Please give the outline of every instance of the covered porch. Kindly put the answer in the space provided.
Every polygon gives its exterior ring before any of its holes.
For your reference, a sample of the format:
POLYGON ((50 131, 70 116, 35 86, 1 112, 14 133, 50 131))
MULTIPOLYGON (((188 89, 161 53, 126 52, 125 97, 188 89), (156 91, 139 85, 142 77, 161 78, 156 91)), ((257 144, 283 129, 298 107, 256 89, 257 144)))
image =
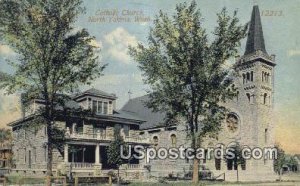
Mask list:
MULTIPOLYGON (((107 161, 108 157, 107 150, 107 146, 110 144, 101 144, 97 143, 99 144, 65 144, 64 149, 64 163, 69 165, 71 169, 75 170, 78 169, 78 170, 83 169, 81 170, 88 169, 98 169, 105 170, 116 169, 116 165, 109 165, 107 161)), ((132 158, 128 161, 125 161, 126 167, 131 169, 139 167, 139 160, 132 158)))

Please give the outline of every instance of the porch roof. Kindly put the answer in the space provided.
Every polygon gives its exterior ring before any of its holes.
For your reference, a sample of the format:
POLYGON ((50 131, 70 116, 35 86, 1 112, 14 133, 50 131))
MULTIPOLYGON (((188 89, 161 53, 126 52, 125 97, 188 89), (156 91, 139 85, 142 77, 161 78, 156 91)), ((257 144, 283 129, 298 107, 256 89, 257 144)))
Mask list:
MULTIPOLYGON (((82 117, 82 119, 92 120, 101 121, 106 121, 116 123, 125 124, 129 124, 138 125, 144 122, 146 122, 138 117, 134 116, 133 116, 129 114, 124 111, 114 111, 112 115, 98 114, 96 114, 84 117, 84 118, 82 117)), ((19 125, 21 125, 27 121, 31 120, 35 117, 39 117, 41 115, 39 114, 33 114, 28 116, 12 122, 6 125, 13 127, 19 125)), ((81 118, 80 116, 77 116, 74 115, 69 117, 81 118)))

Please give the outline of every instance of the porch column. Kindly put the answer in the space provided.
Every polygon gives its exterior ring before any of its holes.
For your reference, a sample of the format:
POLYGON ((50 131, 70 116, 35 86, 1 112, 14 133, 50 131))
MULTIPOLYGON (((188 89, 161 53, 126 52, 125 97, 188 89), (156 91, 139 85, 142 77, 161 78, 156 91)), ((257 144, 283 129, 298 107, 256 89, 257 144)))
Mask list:
POLYGON ((100 144, 96 144, 95 153, 95 159, 94 172, 94 176, 100 176, 101 174, 102 164, 101 166, 100 159, 100 144))
POLYGON ((98 144, 96 144, 95 153, 95 164, 100 164, 100 145, 98 144))
POLYGON ((64 147, 64 162, 67 163, 68 163, 68 153, 69 155, 68 150, 68 144, 65 144, 64 147))

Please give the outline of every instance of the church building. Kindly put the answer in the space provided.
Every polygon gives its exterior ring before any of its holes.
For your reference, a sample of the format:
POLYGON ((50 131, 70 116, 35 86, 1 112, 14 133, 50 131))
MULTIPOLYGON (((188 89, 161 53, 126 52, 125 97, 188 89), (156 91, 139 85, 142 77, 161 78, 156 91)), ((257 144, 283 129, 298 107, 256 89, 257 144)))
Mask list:
MULTIPOLYGON (((252 11, 245 51, 244 55, 236 58, 235 67, 239 75, 234 80, 234 84, 237 89, 238 96, 235 99, 227 101, 224 106, 230 110, 230 112, 222 124, 222 130, 219 134, 218 139, 206 139, 203 145, 205 147, 219 147, 217 146, 233 147, 238 144, 242 147, 247 147, 251 149, 270 147, 274 147, 274 123, 273 118, 274 96, 274 77, 275 55, 269 55, 266 51, 260 14, 258 6, 254 6, 252 11)), ((189 147, 190 142, 187 138, 185 125, 181 124, 173 126, 165 126, 164 117, 164 113, 154 113, 149 109, 144 106, 148 98, 147 96, 142 96, 128 101, 128 103, 121 109, 146 120, 141 126, 141 135, 146 138, 150 138, 156 147, 178 147, 180 146, 189 147)), ((235 162, 222 160, 214 158, 200 161, 201 168, 200 169, 203 173, 215 178, 224 176, 226 180, 236 180, 237 168, 239 171, 239 181, 260 180, 275 180, 273 168, 273 160, 261 158, 257 160, 252 158, 238 165, 235 162)), ((164 160, 154 159, 151 163, 151 174, 154 176, 164 175, 165 176, 172 175, 189 174, 192 164, 192 160, 164 160)))

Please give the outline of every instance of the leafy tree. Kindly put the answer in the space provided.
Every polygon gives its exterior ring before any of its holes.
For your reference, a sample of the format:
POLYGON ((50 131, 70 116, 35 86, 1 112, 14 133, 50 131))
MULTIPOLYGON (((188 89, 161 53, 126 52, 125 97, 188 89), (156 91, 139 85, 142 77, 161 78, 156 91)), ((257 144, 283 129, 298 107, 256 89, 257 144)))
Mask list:
MULTIPOLYGON (((247 25, 240 25, 236 10, 232 16, 229 16, 225 8, 221 12, 217 14, 217 25, 213 31, 214 40, 209 42, 208 35, 202 24, 203 20, 194 0, 190 5, 183 3, 176 6, 176 13, 171 17, 161 11, 156 17, 148 38, 148 47, 140 43, 136 48, 129 47, 130 54, 138 64, 143 73, 146 84, 150 85, 151 90, 149 93, 150 100, 147 105, 155 111, 160 111, 167 112, 167 119, 171 120, 179 117, 184 118, 187 122, 187 127, 188 135, 191 139, 191 147, 196 148, 201 146, 201 142, 204 136, 208 135, 215 137, 221 126, 220 121, 224 119, 226 109, 220 103, 234 97, 236 93, 234 89, 229 89, 232 85, 232 79, 228 78, 231 71, 225 64, 227 60, 236 55, 240 40, 246 36, 247 25)), ((193 174, 193 181, 198 183, 199 160, 194 159, 193 174)))
POLYGON ((276 144, 275 147, 277 150, 277 157, 278 158, 274 159, 274 168, 275 172, 279 175, 279 180, 281 180, 282 170, 283 172, 283 167, 287 162, 286 163, 286 158, 285 151, 279 146, 281 145, 276 144))
POLYGON ((287 159, 287 163, 291 171, 296 172, 294 171, 298 171, 297 170, 298 163, 294 156, 292 156, 287 159))
POLYGON ((120 132, 119 128, 115 127, 114 130, 114 141, 111 142, 107 149, 107 157, 108 157, 107 161, 109 165, 115 168, 117 168, 118 172, 118 184, 120 180, 119 174, 119 170, 121 165, 127 162, 127 160, 121 158, 121 147, 123 147, 122 149, 124 150, 123 154, 125 154, 127 153, 126 149, 126 143, 125 143, 123 138, 120 134, 120 132))
POLYGON ((100 76, 105 66, 100 64, 97 54, 95 56, 96 47, 91 43, 95 38, 90 36, 86 29, 75 30, 73 25, 79 15, 85 12, 81 0, 75 0, 71 1, 65 0, 24 0, 20 1, 10 0, 0 0, 0 36, 1 42, 10 46, 18 56, 17 61, 9 61, 14 70, 11 74, 1 72, 1 88, 4 88, 8 94, 17 93, 24 93, 25 102, 33 98, 39 97, 44 100, 44 107, 41 114, 47 126, 48 150, 47 175, 52 175, 52 154, 54 138, 57 132, 54 128, 56 112, 58 106, 64 105, 66 97, 60 95, 72 92, 77 89, 80 85, 92 83, 90 82, 100 76))
POLYGON ((6 142, 6 141, 10 142, 12 138, 11 131, 9 129, 1 128, 0 131, 0 143, 6 142))

